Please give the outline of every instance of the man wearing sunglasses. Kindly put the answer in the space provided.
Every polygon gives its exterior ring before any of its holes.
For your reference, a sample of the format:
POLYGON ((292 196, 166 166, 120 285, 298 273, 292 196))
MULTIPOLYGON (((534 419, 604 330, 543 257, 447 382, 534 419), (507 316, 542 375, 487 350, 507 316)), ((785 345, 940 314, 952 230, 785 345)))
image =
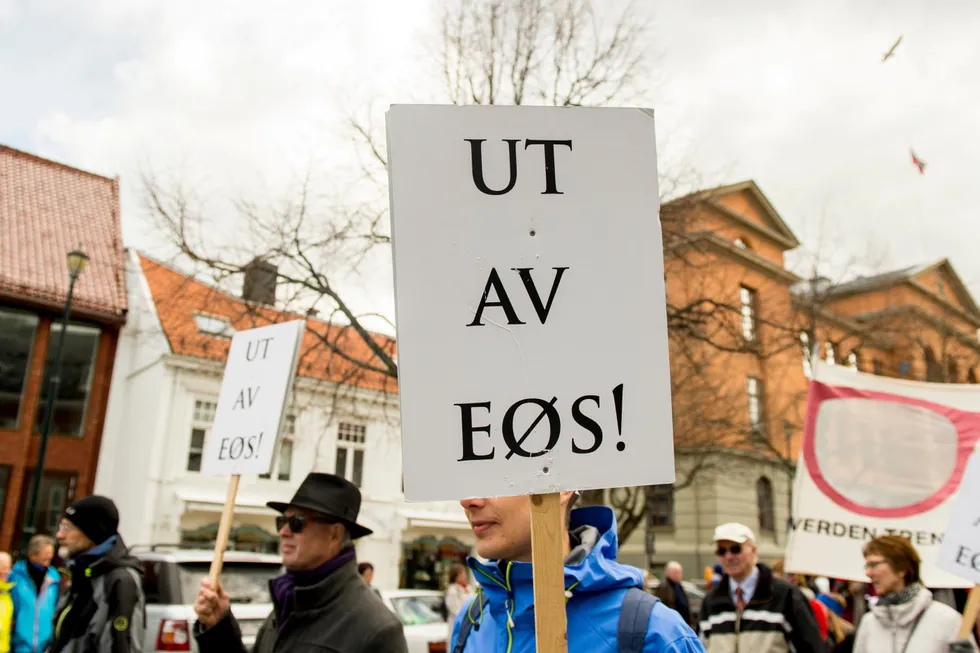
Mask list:
POLYGON ((758 562, 754 534, 748 527, 737 523, 727 523, 717 527, 714 534, 717 555, 724 571, 721 581, 703 600, 701 612, 701 638, 708 653, 729 653, 735 651, 758 653, 822 653, 826 650, 815 619, 807 600, 798 588, 784 580, 774 577, 771 569, 758 562))
MULTIPOLYGON (((371 534, 371 530, 356 522, 362 497, 358 488, 341 477, 323 473, 310 473, 289 503, 269 502, 267 506, 281 513, 276 522, 280 538, 284 574, 269 581, 274 609, 258 632, 252 653, 309 653, 327 651, 343 651, 347 653, 408 653, 402 624, 358 574, 353 540, 371 534)), ((237 621, 230 611, 229 597, 221 587, 213 588, 205 578, 194 608, 198 618, 193 630, 201 653, 246 653, 237 621)))

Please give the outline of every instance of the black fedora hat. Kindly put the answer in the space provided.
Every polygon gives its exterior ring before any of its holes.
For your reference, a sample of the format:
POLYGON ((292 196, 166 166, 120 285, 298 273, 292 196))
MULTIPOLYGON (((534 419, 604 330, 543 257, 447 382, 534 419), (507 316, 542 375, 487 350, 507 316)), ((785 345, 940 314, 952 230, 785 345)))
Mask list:
POLYGON ((304 508, 316 512, 345 525, 353 540, 372 534, 373 531, 356 522, 361 502, 361 491, 353 484, 341 477, 332 474, 315 472, 307 475, 292 498, 288 503, 276 502, 267 502, 268 507, 281 513, 290 507, 304 508))

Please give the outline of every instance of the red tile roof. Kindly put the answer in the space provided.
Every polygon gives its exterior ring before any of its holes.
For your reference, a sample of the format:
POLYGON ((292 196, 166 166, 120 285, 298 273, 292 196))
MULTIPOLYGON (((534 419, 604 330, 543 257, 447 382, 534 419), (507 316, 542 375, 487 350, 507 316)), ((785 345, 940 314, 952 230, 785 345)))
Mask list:
MULTIPOLYGON (((201 333, 195 318, 197 314, 226 319, 238 330, 303 318, 298 314, 251 304, 197 280, 167 265, 140 254, 140 263, 165 335, 174 354, 224 362, 230 345, 230 338, 201 333)), ((382 367, 364 341, 349 327, 306 317, 307 327, 298 366, 299 376, 373 390, 397 393, 397 381, 389 375, 365 368, 367 366, 382 367)), ((373 334, 376 342, 394 358, 395 352, 394 338, 379 334, 373 334)))
POLYGON ((76 311, 119 322, 124 317, 127 305, 124 275, 125 261, 120 222, 118 180, 103 177, 0 145, 0 293, 22 297, 35 302, 60 306, 66 298, 69 281, 65 254, 74 249, 81 249, 90 257, 89 264, 76 282, 73 306, 76 311))

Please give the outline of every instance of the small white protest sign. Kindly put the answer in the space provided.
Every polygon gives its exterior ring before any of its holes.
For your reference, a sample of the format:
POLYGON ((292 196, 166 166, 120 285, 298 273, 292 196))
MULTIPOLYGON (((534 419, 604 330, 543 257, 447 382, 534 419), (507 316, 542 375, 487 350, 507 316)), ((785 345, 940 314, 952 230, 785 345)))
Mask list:
POLYGON ((208 437, 202 463, 202 473, 214 476, 222 476, 270 472, 286 400, 294 378, 301 341, 305 330, 305 321, 298 320, 237 332, 232 339, 211 432, 208 437))
POLYGON ((387 115, 405 494, 409 500, 443 500, 672 483, 674 468, 664 277, 653 114, 641 109, 395 105, 387 115))
POLYGON ((951 518, 947 527, 935 564, 941 569, 971 581, 976 584, 980 584, 980 500, 980 453, 974 453, 969 460, 958 490, 951 518))

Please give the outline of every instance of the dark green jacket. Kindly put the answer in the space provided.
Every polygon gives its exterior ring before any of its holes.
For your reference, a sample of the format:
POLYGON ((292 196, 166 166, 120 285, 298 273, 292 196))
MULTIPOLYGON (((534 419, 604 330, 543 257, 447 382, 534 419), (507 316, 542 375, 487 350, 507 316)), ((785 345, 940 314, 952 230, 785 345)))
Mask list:
MULTIPOLYGON (((338 569, 317 585, 296 588, 288 618, 279 627, 278 616, 281 607, 277 604, 258 632, 252 653, 408 653, 402 623, 385 605, 372 588, 365 584, 357 573, 356 562, 352 561, 338 569)), ((233 615, 229 615, 203 633, 199 625, 195 625, 195 636, 201 653, 246 653, 239 626, 233 615)))

